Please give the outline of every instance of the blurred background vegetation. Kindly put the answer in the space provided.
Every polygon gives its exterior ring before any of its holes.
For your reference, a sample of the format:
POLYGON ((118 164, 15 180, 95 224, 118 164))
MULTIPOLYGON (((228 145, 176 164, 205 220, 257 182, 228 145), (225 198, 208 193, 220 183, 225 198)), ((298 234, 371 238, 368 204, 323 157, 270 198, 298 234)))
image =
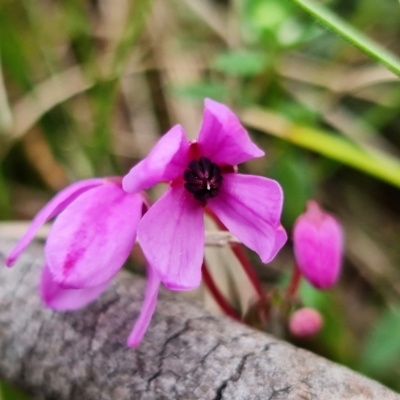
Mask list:
MULTIPOLYGON (((304 304, 317 308, 325 317, 325 328, 314 341, 301 344, 327 357, 368 375, 400 391, 400 190, 400 84, 394 74, 316 22, 289 0, 0 0, 0 217, 2 221, 30 219, 53 194, 73 181, 90 177, 123 174, 147 153, 160 136, 176 123, 181 123, 192 138, 196 137, 201 120, 203 98, 209 97, 227 104, 237 112, 259 146, 265 149, 267 156, 244 165, 242 170, 279 179, 285 191, 284 224, 289 233, 296 217, 301 213, 308 198, 315 198, 342 221, 346 234, 345 265, 339 285, 329 293, 317 291, 306 285, 301 286, 304 304)), ((322 5, 394 53, 400 54, 400 3, 394 0, 318 0, 322 5)), ((277 276, 292 268, 291 243, 267 269, 277 276)), ((0 233, 19 236, 18 229, 5 222, 0 224, 0 233)), ((7 384, 4 388, 3 400, 23 398, 7 384)))

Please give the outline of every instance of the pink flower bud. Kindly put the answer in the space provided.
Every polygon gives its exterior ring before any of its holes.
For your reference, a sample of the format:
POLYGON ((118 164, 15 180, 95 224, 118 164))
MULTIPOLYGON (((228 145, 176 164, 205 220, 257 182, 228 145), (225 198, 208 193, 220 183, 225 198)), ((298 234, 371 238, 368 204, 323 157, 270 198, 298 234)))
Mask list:
POLYGON ((309 201, 307 204, 307 211, 298 217, 295 223, 293 233, 294 251, 297 264, 301 272, 308 281, 315 287, 319 289, 327 289, 332 287, 337 281, 339 277, 341 266, 343 242, 343 236, 341 227, 337 220, 329 214, 323 211, 315 201, 309 201))
POLYGON ((298 310, 290 317, 289 324, 289 329, 291 334, 296 337, 301 338, 309 338, 315 335, 319 332, 323 325, 323 320, 321 314, 317 310, 310 308, 303 308, 298 310))

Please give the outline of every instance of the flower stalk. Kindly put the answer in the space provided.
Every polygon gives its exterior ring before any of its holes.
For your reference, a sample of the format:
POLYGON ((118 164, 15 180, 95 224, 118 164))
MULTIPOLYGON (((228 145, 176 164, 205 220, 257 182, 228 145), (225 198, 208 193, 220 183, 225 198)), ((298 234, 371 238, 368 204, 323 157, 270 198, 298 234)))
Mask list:
POLYGON ((295 261, 294 266, 292 272, 291 279, 287 288, 286 293, 287 298, 289 299, 293 298, 296 295, 299 288, 302 276, 300 270, 295 261))
MULTIPOLYGON (((246 255, 242 248, 240 243, 229 243, 230 247, 241 264, 243 269, 252 285, 260 300, 265 297, 263 288, 260 281, 257 276, 246 255)), ((205 212, 216 224, 222 231, 229 231, 225 226, 210 208, 206 206, 205 212)))
POLYGON ((242 322, 241 318, 237 311, 233 308, 223 295, 218 288, 211 275, 208 269, 206 262, 204 261, 202 265, 202 276, 205 284, 209 290, 212 295, 214 299, 225 314, 230 317, 238 321, 242 322))

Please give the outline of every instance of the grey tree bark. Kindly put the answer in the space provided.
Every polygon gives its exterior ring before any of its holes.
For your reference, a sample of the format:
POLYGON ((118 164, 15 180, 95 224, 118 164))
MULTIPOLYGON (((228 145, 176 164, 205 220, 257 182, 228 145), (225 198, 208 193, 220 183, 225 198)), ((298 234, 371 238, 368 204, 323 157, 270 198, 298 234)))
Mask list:
MULTIPOLYGON (((61 400, 190 399, 336 399, 400 399, 398 395, 377 383, 343 367, 226 318, 211 315, 200 306, 180 300, 172 292, 161 291, 156 312, 143 342, 135 350, 126 347, 126 340, 140 309, 144 291, 144 280, 122 271, 106 293, 94 303, 79 312, 55 313, 43 307, 37 292, 42 261, 42 247, 35 244, 13 269, 0 268, 0 376, 15 383, 43 399, 61 400)), ((0 240, 0 263, 3 263, 4 255, 12 246, 11 241, 0 240)))

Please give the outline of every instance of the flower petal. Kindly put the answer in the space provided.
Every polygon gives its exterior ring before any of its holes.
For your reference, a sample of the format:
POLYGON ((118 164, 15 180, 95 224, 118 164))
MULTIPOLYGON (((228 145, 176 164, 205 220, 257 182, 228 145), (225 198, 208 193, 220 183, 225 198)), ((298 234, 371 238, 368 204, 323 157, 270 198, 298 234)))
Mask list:
POLYGON ((159 140, 148 156, 132 168, 128 174, 123 178, 123 187, 128 193, 137 192, 149 188, 162 181, 171 181, 180 176, 182 176, 189 162, 189 145, 184 130, 180 125, 176 125, 159 140))
POLYGON ((96 287, 80 289, 65 289, 61 287, 54 281, 47 265, 46 265, 42 272, 40 288, 42 299, 46 306, 55 310, 62 311, 75 310, 85 306, 96 299, 108 286, 110 282, 108 281, 96 287))
POLYGON ((142 213, 143 200, 140 194, 127 194, 118 184, 109 183, 83 194, 61 213, 53 225, 45 247, 46 260, 55 282, 65 288, 85 288, 98 286, 108 281, 120 269, 127 258, 134 244, 136 235, 136 229, 142 213))
POLYGON ((203 124, 199 133, 198 144, 202 155, 209 158, 213 162, 219 165, 236 165, 254 158, 263 156, 264 152, 255 145, 251 140, 247 132, 243 127, 237 117, 229 108, 222 104, 206 98, 203 120, 203 124))
POLYGON ((204 221, 202 204, 198 201, 180 185, 176 185, 168 190, 150 209, 141 220, 138 229, 138 239, 146 258, 165 285, 172 290, 186 290, 196 288, 201 282, 201 267, 204 250, 204 221))
POLYGON ((266 263, 272 260, 285 242, 287 237, 285 232, 279 223, 283 201, 283 195, 281 187, 276 181, 258 176, 244 175, 231 173, 224 175, 221 190, 218 196, 209 200, 208 204, 224 225, 244 244, 251 249, 258 253, 262 261, 266 263))
POLYGON ((30 243, 42 225, 46 222, 51 219, 67 207, 72 202, 84 192, 99 186, 103 184, 103 178, 99 178, 97 179, 89 179, 72 184, 60 192, 48 203, 43 207, 41 211, 36 215, 27 231, 14 248, 6 260, 6 265, 10 267, 14 264, 20 255, 30 243))
POLYGON ((156 306, 159 288, 161 282, 156 273, 148 266, 147 273, 147 283, 144 302, 141 309, 140 314, 128 339, 128 346, 133 347, 137 346, 141 341, 148 327, 150 322, 156 306))
POLYGON ((274 259, 277 254, 285 244, 287 240, 287 234, 284 228, 280 225, 275 232, 275 244, 273 249, 271 253, 271 259, 274 259))

